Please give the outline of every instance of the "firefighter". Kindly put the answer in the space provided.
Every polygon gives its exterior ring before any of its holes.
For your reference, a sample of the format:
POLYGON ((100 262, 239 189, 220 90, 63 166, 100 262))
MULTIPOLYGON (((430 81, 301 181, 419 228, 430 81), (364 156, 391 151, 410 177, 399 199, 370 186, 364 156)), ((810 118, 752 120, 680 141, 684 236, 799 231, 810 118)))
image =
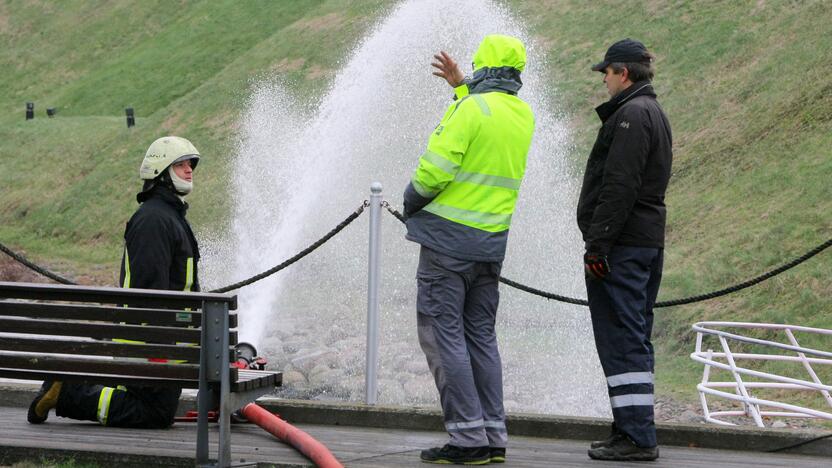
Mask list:
MULTIPOLYGON (((188 208, 185 198, 193 189, 193 172, 200 158, 199 152, 188 140, 172 135, 155 140, 147 150, 139 171, 143 186, 137 197, 139 207, 126 226, 124 251, 121 266, 120 282, 122 287, 182 291, 199 291, 198 270, 199 252, 197 242, 185 215, 188 208)), ((167 428, 173 423, 182 389, 171 387, 161 388, 126 386, 109 387, 47 380, 31 404, 28 413, 28 422, 35 424, 43 423, 47 418, 50 409, 55 408, 57 415, 74 419, 97 421, 106 426, 146 428, 167 428)))
POLYGON ((420 452, 423 462, 479 464, 505 461, 507 437, 503 399, 501 362, 496 340, 495 325, 499 296, 498 280, 505 253, 511 219, 526 166, 526 159, 534 128, 534 117, 529 105, 517 97, 526 60, 525 47, 519 39, 503 35, 487 35, 481 43, 473 59, 474 75, 466 80, 454 60, 444 51, 435 56, 436 75, 445 79, 455 90, 456 101, 450 105, 433 133, 404 194, 404 209, 407 220, 407 239, 421 244, 417 277, 417 319, 418 337, 439 392, 446 430, 450 437, 448 444, 420 452))

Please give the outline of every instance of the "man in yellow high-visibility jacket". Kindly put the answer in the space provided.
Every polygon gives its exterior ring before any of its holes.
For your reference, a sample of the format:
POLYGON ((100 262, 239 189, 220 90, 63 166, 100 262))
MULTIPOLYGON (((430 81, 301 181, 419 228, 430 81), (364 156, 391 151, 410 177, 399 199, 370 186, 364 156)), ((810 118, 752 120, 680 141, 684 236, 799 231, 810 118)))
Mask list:
POLYGON ((465 79, 454 60, 445 51, 435 56, 436 75, 445 79, 455 90, 455 99, 434 131, 404 194, 404 210, 407 217, 407 239, 421 244, 418 272, 417 320, 419 340, 439 391, 446 429, 451 438, 447 445, 422 451, 421 458, 424 462, 478 464, 504 461, 507 436, 503 403, 501 363, 495 331, 495 320, 499 297, 498 282, 510 225, 526 164, 526 159, 534 128, 534 118, 530 106, 516 96, 522 84, 519 76, 526 64, 525 47, 519 39, 503 35, 487 35, 475 53, 473 78, 465 79))

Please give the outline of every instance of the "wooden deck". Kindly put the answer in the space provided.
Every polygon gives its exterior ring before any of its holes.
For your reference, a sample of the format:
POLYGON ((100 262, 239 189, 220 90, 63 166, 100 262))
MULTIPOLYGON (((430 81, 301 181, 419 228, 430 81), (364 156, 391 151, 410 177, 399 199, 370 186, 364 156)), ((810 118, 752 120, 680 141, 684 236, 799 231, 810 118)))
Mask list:
MULTIPOLYGON (((138 430, 101 427, 94 423, 87 423, 58 418, 53 413, 44 425, 31 425, 26 422, 26 409, 0 407, 0 462, 14 461, 14 457, 24 454, 35 461, 44 456, 54 459, 60 454, 71 453, 78 462, 97 460, 100 466, 150 466, 193 466, 196 435, 196 423, 178 423, 170 430, 138 430)), ((418 460, 419 451, 424 448, 444 444, 446 434, 435 432, 298 424, 297 426, 324 443, 346 467, 427 467, 418 460)), ((829 458, 795 455, 685 448, 661 446, 661 459, 654 463, 628 463, 627 466, 674 467, 830 467, 832 463, 829 458)), ((586 466, 611 467, 617 463, 592 461, 586 456, 587 442, 526 437, 511 437, 505 467, 582 467, 586 466)), ((258 427, 248 424, 232 426, 232 459, 234 463, 273 463, 279 466, 310 466, 308 460, 258 427)), ((217 430, 212 427, 212 439, 216 440, 217 430)))

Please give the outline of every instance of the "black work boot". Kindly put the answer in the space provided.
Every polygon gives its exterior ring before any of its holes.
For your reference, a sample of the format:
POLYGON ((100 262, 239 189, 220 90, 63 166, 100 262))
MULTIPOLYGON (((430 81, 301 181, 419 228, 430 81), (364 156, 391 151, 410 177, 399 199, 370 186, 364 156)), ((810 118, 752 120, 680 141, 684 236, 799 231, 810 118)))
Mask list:
POLYGON ((656 460, 659 456, 659 450, 657 446, 648 448, 638 447, 630 438, 625 435, 621 434, 609 443, 609 445, 601 446, 588 450, 588 456, 593 459, 600 460, 629 461, 651 461, 656 460))
POLYGON ((491 460, 490 451, 488 446, 480 447, 458 447, 447 444, 441 448, 436 447, 422 451, 420 457, 423 462, 439 464, 453 464, 476 465, 488 464, 491 460))
POLYGON ((593 449, 609 446, 615 442, 622 434, 616 427, 615 422, 611 426, 611 431, 609 436, 605 439, 591 442, 590 447, 593 449))
POLYGON ((27 415, 28 422, 34 424, 41 424, 47 420, 49 411, 57 405, 58 400, 63 382, 47 380, 43 383, 38 393, 30 405, 27 415))
POLYGON ((490 463, 505 463, 506 459, 506 448, 502 447, 490 447, 490 463))

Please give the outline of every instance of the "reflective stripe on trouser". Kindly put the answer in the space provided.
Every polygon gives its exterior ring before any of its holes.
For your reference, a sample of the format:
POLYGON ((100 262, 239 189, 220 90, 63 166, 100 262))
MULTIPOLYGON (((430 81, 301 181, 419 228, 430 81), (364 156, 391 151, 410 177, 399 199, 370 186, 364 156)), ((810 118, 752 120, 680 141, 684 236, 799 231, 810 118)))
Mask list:
POLYGON ((614 246, 608 256, 611 273, 602 281, 587 279, 586 283, 596 347, 606 377, 615 426, 641 447, 652 447, 657 445, 654 418, 654 388, 653 383, 654 353, 651 337, 654 305, 662 276, 663 253, 662 249, 624 246, 614 246))
POLYGON ((64 382, 56 408, 56 415, 79 420, 97 421, 110 427, 153 428, 165 428, 171 425, 177 409, 181 390, 176 388, 126 387, 118 386, 117 388, 64 382))
POLYGON ((449 434, 451 445, 462 447, 477 447, 482 446, 505 447, 507 440, 503 402, 501 363, 494 326, 499 299, 498 280, 501 264, 459 260, 422 247, 420 254, 418 273, 417 321, 419 340, 439 391, 446 429, 449 434))

